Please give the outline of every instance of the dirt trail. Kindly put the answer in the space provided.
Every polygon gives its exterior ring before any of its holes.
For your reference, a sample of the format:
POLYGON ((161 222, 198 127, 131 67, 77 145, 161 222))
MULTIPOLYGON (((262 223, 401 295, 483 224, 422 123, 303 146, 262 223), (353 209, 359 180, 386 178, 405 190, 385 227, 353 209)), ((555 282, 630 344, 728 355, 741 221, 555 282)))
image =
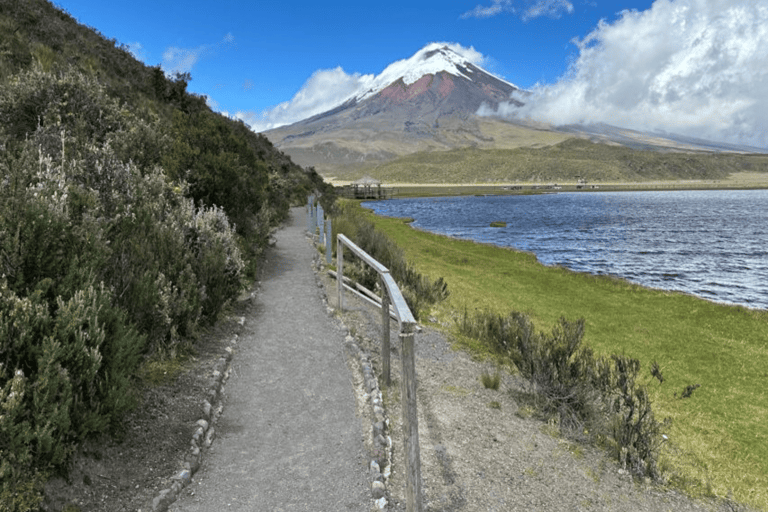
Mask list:
POLYGON ((367 465, 361 421, 357 416, 353 386, 343 350, 345 331, 339 321, 330 316, 323 303, 311 263, 316 252, 305 237, 305 217, 302 209, 294 209, 292 222, 278 232, 276 247, 271 250, 254 307, 248 310, 232 363, 232 370, 225 392, 225 407, 216 429, 217 437, 192 482, 168 510, 178 512, 226 510, 301 511, 305 510, 368 511, 373 505, 366 469, 367 465))

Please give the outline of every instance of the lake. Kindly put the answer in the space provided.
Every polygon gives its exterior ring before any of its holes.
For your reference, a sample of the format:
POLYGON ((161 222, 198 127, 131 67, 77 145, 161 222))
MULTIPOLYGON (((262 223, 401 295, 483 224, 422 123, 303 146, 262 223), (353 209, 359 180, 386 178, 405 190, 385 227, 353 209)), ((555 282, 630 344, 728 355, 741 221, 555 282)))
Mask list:
POLYGON ((613 275, 647 286, 690 293, 717 302, 740 304, 751 308, 768 309, 768 190, 730 191, 707 191, 616 192, 586 192, 528 195, 396 199, 363 203, 380 215, 415 218, 414 227, 435 233, 532 252, 544 265, 561 265, 576 271, 613 275), (505 221, 508 227, 490 228, 492 221, 505 221))

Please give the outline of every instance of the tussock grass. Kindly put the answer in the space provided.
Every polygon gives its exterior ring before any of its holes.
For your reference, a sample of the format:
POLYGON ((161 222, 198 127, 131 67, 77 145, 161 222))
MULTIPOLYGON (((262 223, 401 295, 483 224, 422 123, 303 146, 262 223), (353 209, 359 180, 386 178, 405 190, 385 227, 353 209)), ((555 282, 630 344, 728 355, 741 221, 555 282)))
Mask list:
POLYGON ((487 389, 498 390, 500 386, 501 377, 499 372, 492 374, 486 372, 482 372, 480 379, 483 385, 487 389))
MULTIPOLYGON (((599 355, 622 354, 640 361, 642 369, 637 382, 646 386, 657 418, 673 418, 659 465, 671 483, 691 494, 730 495, 748 505, 768 509, 768 399, 768 312, 733 306, 720 305, 685 294, 646 288, 617 278, 581 274, 559 267, 545 267, 531 254, 435 235, 412 229, 398 219, 371 217, 377 228, 402 248, 408 261, 427 276, 443 276, 452 293, 433 313, 444 323, 457 319, 465 311, 485 310, 504 315, 517 310, 527 315, 538 329, 546 330, 560 318, 586 318, 584 343, 599 355), (702 384, 690 397, 682 400, 674 396, 692 384, 702 384), (655 360, 663 371, 664 383, 660 383, 650 370, 655 360)), ((479 354, 488 355, 491 349, 481 342, 460 338, 462 346, 479 354)))

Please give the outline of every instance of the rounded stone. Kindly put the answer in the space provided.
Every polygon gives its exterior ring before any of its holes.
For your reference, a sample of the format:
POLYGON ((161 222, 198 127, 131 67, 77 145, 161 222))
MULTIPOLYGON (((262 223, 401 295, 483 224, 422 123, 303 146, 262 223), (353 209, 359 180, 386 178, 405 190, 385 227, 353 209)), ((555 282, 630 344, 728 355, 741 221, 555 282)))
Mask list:
POLYGON ((186 483, 191 479, 191 471, 187 469, 183 469, 178 473, 171 478, 172 480, 181 482, 186 483))
POLYGON ((209 420, 211 416, 211 411, 212 407, 211 403, 207 400, 203 400, 203 414, 205 419, 209 420))
POLYGON ((205 438, 204 447, 209 448, 212 444, 214 437, 215 433, 215 429, 214 428, 210 428, 205 438))
POLYGON ((372 493, 373 497, 377 500, 384 497, 386 493, 386 488, 384 484, 377 480, 372 483, 372 493))

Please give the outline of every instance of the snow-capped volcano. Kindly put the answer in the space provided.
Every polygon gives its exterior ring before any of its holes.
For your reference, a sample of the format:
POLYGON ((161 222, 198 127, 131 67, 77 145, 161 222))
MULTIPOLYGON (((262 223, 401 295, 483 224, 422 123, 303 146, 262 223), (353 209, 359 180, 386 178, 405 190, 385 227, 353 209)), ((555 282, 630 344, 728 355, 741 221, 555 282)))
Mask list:
POLYGON ((390 64, 378 75, 367 75, 360 77, 360 85, 357 90, 333 108, 308 119, 322 118, 327 119, 329 114, 335 114, 353 107, 357 112, 354 118, 379 113, 383 108, 404 107, 409 112, 402 112, 408 120, 413 121, 427 117, 440 117, 446 114, 474 114, 483 102, 489 107, 495 108, 500 101, 508 101, 512 92, 519 90, 516 86, 488 72, 478 65, 484 57, 473 49, 450 43, 431 43, 420 50, 411 57, 390 64))
POLYGON ((458 146, 483 144, 488 138, 478 129, 475 114, 482 105, 495 110, 500 102, 518 103, 510 97, 519 88, 490 73, 481 67, 483 56, 473 49, 450 43, 430 43, 409 58, 391 63, 379 74, 359 77, 360 86, 334 108, 290 125, 264 132, 273 143, 303 165, 320 165, 318 158, 339 163, 388 159, 397 155, 425 149, 447 149, 458 146))
MULTIPOLYGON (((362 88, 352 97, 358 101, 362 101, 373 96, 400 79, 407 86, 413 84, 426 75, 436 75, 443 72, 472 81, 476 71, 491 75, 477 64, 483 59, 481 55, 473 50, 446 43, 431 43, 420 50, 410 58, 394 62, 385 68, 383 72, 376 76, 369 75, 364 78, 362 88)), ((518 89, 512 84, 504 82, 511 87, 518 89)), ((499 77, 493 77, 499 80, 503 82, 499 77)))

